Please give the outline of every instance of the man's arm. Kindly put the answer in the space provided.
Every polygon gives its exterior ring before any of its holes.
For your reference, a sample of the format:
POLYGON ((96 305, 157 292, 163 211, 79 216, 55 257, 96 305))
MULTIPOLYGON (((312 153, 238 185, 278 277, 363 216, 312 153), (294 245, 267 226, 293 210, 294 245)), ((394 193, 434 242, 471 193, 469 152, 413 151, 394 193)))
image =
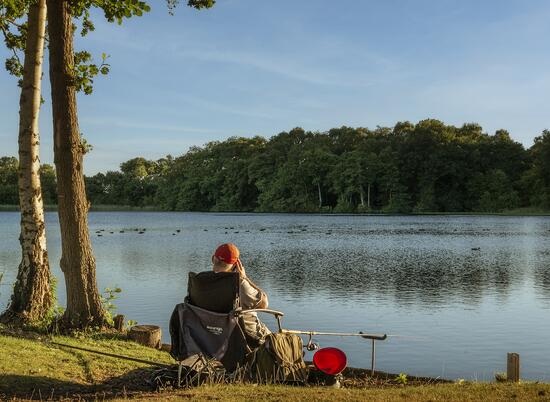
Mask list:
POLYGON ((268 297, 266 293, 260 288, 255 284, 249 278, 245 276, 243 279, 247 281, 251 286, 259 292, 260 298, 255 308, 263 309, 268 307, 268 297))
POLYGON ((254 307, 255 308, 263 309, 268 307, 268 298, 266 293, 260 288, 255 284, 253 282, 246 274, 245 268, 239 259, 235 265, 235 267, 237 272, 239 272, 241 279, 245 280, 248 284, 258 292, 260 296, 259 300, 254 307))

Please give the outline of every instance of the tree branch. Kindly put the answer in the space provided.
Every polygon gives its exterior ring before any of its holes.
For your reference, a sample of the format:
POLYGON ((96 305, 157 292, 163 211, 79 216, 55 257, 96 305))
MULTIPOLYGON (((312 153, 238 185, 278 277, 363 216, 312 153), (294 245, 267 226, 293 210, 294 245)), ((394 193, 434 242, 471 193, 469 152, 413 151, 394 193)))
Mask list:
MULTIPOLYGON (((5 39, 7 39, 8 35, 8 33, 4 25, 2 24, 0 24, 0 29, 1 29, 5 39)), ((21 61, 17 52, 15 49, 16 48, 11 48, 15 58, 17 59, 18 63, 22 65, 21 61)))

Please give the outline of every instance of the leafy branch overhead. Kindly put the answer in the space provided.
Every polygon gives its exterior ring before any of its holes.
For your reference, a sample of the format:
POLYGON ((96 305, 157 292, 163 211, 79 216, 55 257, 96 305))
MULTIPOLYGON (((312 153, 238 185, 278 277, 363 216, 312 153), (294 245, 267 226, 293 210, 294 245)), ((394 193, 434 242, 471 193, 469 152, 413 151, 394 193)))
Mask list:
MULTIPOLYGON (((142 16, 144 12, 150 12, 150 7, 146 2, 137 0, 125 0, 121 1, 111 0, 73 0, 71 3, 72 14, 78 19, 82 19, 80 32, 83 37, 96 29, 90 17, 90 8, 98 8, 103 10, 105 18, 110 22, 116 22, 120 25, 124 18, 130 18, 133 16, 142 16)), ((104 52, 102 55, 102 61, 99 66, 92 62, 92 57, 90 53, 86 51, 75 52, 74 80, 74 84, 77 90, 87 95, 93 93, 93 78, 99 74, 106 75, 110 72, 110 65, 105 61, 108 57, 104 52)), ((209 8, 215 4, 215 0, 188 0, 188 6, 198 9, 209 8)), ((176 0, 168 0, 168 5, 170 12, 180 3, 176 0)))
MULTIPOLYGON (((199 10, 202 9, 206 8, 210 8, 214 6, 216 2, 216 0, 188 0, 188 6, 199 10)), ((167 0, 169 10, 171 11, 179 4, 179 0, 167 0)))
MULTIPOLYGON (((11 75, 21 78, 23 73, 23 68, 20 55, 24 50, 27 32, 26 23, 17 23, 20 19, 24 17, 27 12, 32 0, 6 0, 0 2, 0 29, 3 34, 6 47, 14 54, 5 60, 5 68, 11 75)), ((150 12, 150 7, 145 1, 133 0, 71 0, 70 5, 75 24, 74 29, 78 29, 76 23, 80 22, 79 32, 83 36, 94 31, 95 27, 90 15, 90 10, 94 8, 101 9, 107 21, 121 24, 124 18, 130 18, 134 16, 141 16, 146 12, 150 12)), ((110 65, 106 63, 107 55, 103 52, 101 64, 94 63, 91 54, 87 51, 80 51, 75 53, 75 64, 73 68, 74 77, 73 84, 79 92, 89 95, 93 92, 94 77, 99 74, 106 75, 110 72, 110 65)), ((188 0, 188 6, 197 9, 209 8, 214 6, 216 0, 188 0)), ((167 0, 168 9, 172 14, 175 7, 179 4, 179 0, 167 0)))
POLYGON ((92 8, 97 8, 102 10, 107 21, 121 24, 124 18, 130 18, 133 16, 142 16, 144 12, 150 12, 150 7, 146 2, 137 0, 71 0, 70 2, 72 15, 77 18, 83 18, 84 23, 84 28, 88 30, 93 30, 93 25, 90 20, 89 10, 92 8))
POLYGON ((93 91, 93 78, 100 73, 103 75, 107 75, 110 70, 110 65, 106 61, 109 56, 104 53, 102 55, 102 63, 98 65, 92 62, 92 57, 90 53, 86 51, 80 51, 75 53, 74 59, 75 61, 75 66, 73 70, 74 78, 74 85, 77 91, 82 92, 87 95, 91 94, 93 91))
MULTIPOLYGON (((72 14, 76 17, 83 17, 85 30, 93 30, 93 24, 90 26, 89 10, 92 8, 102 9, 105 17, 109 22, 116 22, 120 25, 124 18, 130 18, 133 16, 142 16, 144 12, 150 12, 150 7, 145 1, 133 0, 71 0, 71 8, 72 14)), ((188 6, 197 9, 212 8, 215 4, 216 0, 188 0, 188 6)), ((167 0, 167 4, 170 12, 179 4, 179 0, 167 0)))
MULTIPOLYGON (((6 1, 0 2, 0 31, 2 32, 5 44, 8 50, 12 51, 12 56, 6 59, 5 64, 6 70, 12 75, 21 78, 23 73, 23 66, 19 54, 19 50, 24 50, 27 32, 27 22, 18 23, 18 20, 25 16, 28 9, 26 2, 6 1)), ((19 80, 19 87, 23 83, 19 80)))

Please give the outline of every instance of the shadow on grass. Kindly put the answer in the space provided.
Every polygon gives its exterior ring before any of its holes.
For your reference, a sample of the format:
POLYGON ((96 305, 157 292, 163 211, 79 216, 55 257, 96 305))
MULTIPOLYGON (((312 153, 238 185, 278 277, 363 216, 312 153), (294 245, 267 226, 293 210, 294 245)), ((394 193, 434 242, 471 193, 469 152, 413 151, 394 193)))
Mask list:
MULTIPOLYGON (((111 378, 101 383, 89 384, 57 379, 42 376, 5 374, 0 374, 0 400, 22 399, 47 400, 65 399, 102 400, 107 400, 119 398, 130 398, 143 394, 154 395, 155 387, 152 382, 153 373, 158 369, 154 367, 149 367, 131 370, 121 376, 111 378)), ((383 388, 399 386, 406 386, 430 385, 450 383, 450 380, 408 376, 405 384, 396 384, 395 379, 398 375, 376 371, 372 377, 369 370, 353 368, 348 368, 343 372, 344 378, 341 384, 347 388, 383 388)), ((311 369, 308 381, 309 385, 321 385, 326 384, 327 377, 316 370, 311 369)))
POLYGON ((28 375, 0 374, 0 400, 11 399, 23 399, 44 400, 69 398, 98 399, 111 399, 130 396, 144 392, 153 392, 154 388, 149 381, 155 368, 140 368, 128 372, 121 376, 112 378, 102 383, 86 384, 56 379, 48 377, 28 375))

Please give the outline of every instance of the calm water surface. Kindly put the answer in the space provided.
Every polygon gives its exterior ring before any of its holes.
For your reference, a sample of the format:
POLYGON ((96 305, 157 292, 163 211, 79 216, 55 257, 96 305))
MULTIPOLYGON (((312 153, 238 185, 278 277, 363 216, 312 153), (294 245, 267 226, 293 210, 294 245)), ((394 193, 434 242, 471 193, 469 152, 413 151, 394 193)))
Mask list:
MULTIPOLYGON (((550 217, 390 216, 349 216, 163 213, 98 213, 90 213, 90 226, 97 263, 99 288, 119 286, 124 290, 116 302, 119 312, 140 323, 157 324, 163 328, 165 342, 169 341, 167 323, 174 305, 182 300, 186 292, 187 272, 210 269, 210 256, 218 243, 232 241, 239 246, 248 273, 269 295, 271 307, 285 312, 284 323, 287 328, 308 330, 384 332, 395 336, 377 345, 377 367, 385 371, 453 378, 492 380, 496 371, 506 371, 506 352, 520 352, 523 378, 550 381, 550 217), (100 229, 107 230, 101 238, 94 233, 100 229), (134 228, 147 228, 140 236, 134 228)), ((18 213, 0 212, 0 271, 5 273, 0 289, 0 309, 6 306, 20 258, 18 213)), ((348 354, 350 365, 367 367, 370 363, 370 343, 363 339, 318 338, 322 346, 338 346, 348 354)), ((57 215, 51 212, 47 217, 49 255, 53 272, 60 279, 59 292, 60 304, 65 300, 63 278, 59 269, 60 245, 57 215)))

